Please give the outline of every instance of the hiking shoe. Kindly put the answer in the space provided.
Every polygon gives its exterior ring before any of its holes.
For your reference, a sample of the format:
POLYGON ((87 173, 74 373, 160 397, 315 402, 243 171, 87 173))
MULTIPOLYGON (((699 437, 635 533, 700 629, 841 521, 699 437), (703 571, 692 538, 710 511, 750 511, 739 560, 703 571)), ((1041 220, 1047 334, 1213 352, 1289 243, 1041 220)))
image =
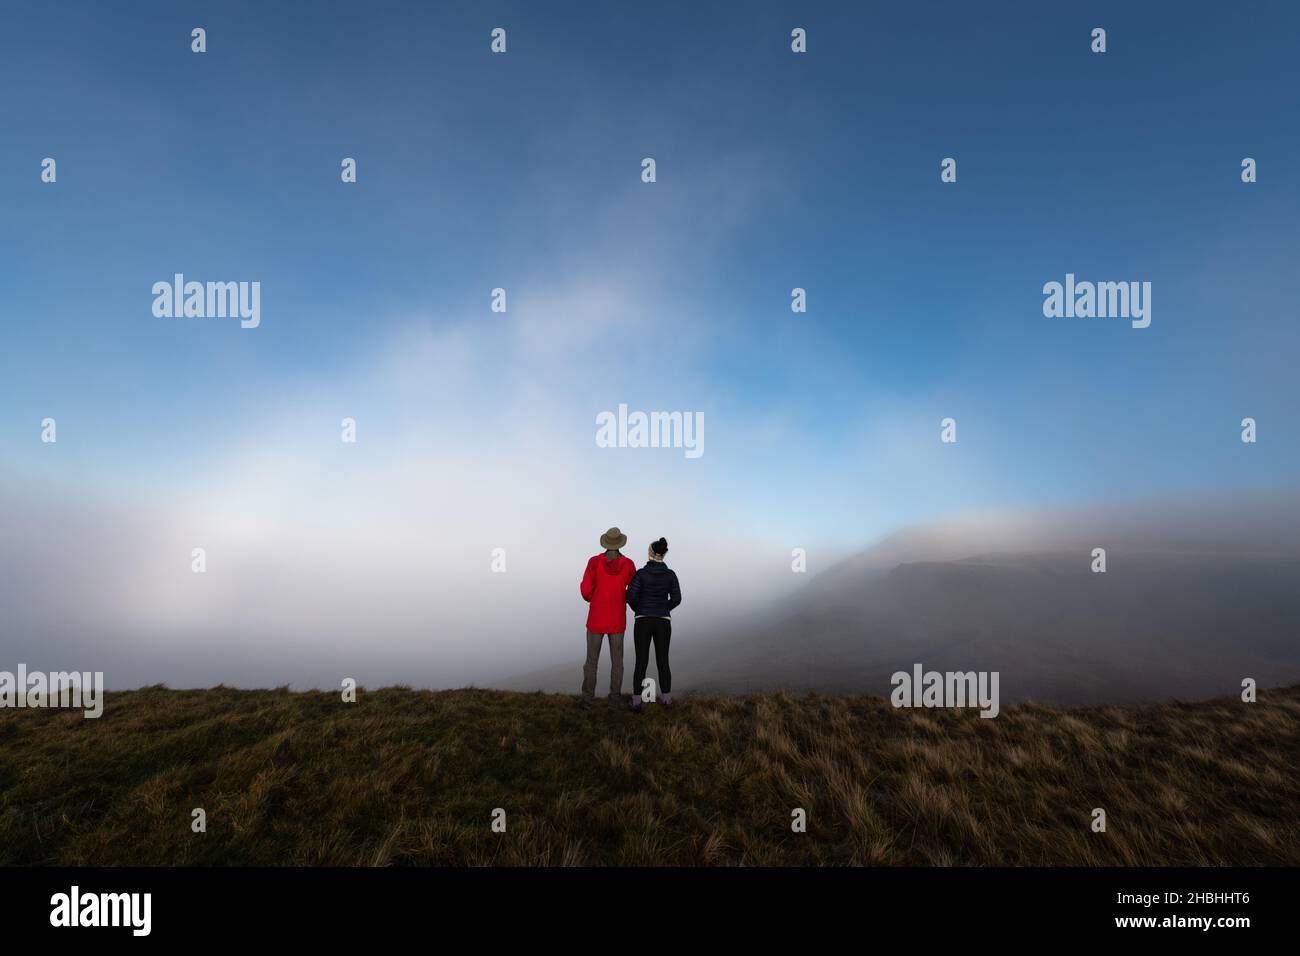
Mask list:
POLYGON ((642 704, 634 700, 630 705, 631 711, 638 714, 642 712, 642 704))

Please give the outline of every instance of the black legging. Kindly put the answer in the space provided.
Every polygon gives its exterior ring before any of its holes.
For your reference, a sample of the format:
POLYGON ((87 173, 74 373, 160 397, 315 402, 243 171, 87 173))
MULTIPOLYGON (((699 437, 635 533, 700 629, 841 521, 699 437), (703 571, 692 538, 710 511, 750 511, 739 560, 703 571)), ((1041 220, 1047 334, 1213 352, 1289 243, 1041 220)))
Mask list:
POLYGON ((671 693, 671 672, 669 662, 669 647, 671 635, 671 620, 667 618, 649 617, 640 617, 635 620, 634 630, 635 664, 632 689, 633 695, 640 695, 648 666, 650 645, 653 640, 656 667, 659 680, 659 691, 663 693, 671 693))

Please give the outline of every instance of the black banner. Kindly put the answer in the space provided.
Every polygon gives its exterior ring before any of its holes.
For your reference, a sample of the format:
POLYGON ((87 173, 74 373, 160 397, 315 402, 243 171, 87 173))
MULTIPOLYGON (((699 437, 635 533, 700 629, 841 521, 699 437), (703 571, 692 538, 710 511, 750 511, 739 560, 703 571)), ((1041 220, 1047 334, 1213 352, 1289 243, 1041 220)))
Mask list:
POLYGON ((614 927, 621 941, 721 932, 732 941, 841 925, 858 934, 925 945, 938 941, 1016 941, 1052 931, 1072 938, 1123 937, 1178 939, 1200 936, 1228 943, 1257 931, 1280 932, 1286 924, 1292 872, 1260 869, 697 869, 473 869, 269 869, 12 869, 1 871, 7 940, 77 932, 80 940, 241 941, 249 938, 300 943, 399 937, 437 925, 484 933, 483 942, 538 942, 570 931, 595 944, 598 927, 614 927))

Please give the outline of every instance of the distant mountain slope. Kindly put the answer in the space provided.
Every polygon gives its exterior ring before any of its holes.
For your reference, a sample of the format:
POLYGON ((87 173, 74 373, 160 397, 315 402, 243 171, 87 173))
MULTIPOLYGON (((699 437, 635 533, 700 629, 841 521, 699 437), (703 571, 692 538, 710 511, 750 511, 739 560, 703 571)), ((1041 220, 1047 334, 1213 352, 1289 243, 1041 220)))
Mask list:
POLYGON ((1217 556, 1147 555, 1132 558, 1122 573, 1092 574, 1076 555, 1036 555, 950 562, 916 562, 846 580, 763 629, 730 636, 726 643, 683 655, 682 673, 703 690, 783 687, 840 692, 888 692, 890 675, 918 663, 937 670, 997 670, 1004 699, 1033 699, 1060 703, 1206 697, 1232 692, 1248 676, 1267 686, 1300 679, 1300 561, 1217 556))
POLYGON ((937 670, 998 670, 1003 698, 1068 704, 1204 697, 1232 693, 1246 676, 1267 687, 1300 679, 1300 509, 1291 493, 1274 493, 1241 499, 1193 499, 981 516, 908 530, 824 573, 759 627, 748 626, 711 643, 678 642, 675 672, 684 683, 708 691, 783 687, 831 692, 887 693, 890 675, 918 663, 937 670), (1092 548, 1106 548, 1107 572, 1091 572, 1092 548))

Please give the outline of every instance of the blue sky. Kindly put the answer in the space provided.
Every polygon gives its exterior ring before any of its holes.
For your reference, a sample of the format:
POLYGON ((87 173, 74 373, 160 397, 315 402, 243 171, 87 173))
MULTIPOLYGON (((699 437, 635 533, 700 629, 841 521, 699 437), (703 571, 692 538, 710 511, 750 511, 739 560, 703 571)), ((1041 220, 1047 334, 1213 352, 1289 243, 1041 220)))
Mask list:
MULTIPOLYGON (((988 476, 1009 498, 1290 477, 1296 444, 1282 454, 1296 334, 1288 316, 1298 194, 1286 171, 1297 151, 1296 14, 1287 4, 1218 5, 1026 4, 994 11, 966 5, 757 5, 746 12, 660 4, 631 16, 595 5, 386 5, 56 5, 9 11, 4 38, 6 338, 3 360, 6 458, 24 468, 42 468, 31 424, 57 406, 94 454, 135 475, 150 449, 114 432, 142 419, 170 433, 169 460, 230 431, 271 383, 345 375, 358 352, 417 312, 439 317, 485 311, 486 289, 503 284, 523 309, 533 280, 578 269, 647 270, 667 309, 712 334, 689 349, 664 348, 655 361, 698 380, 672 407, 711 407, 721 445, 727 419, 773 417, 797 429, 805 454, 765 456, 764 469, 834 473, 862 419, 926 394, 925 421, 954 414, 971 442, 997 443, 1003 464, 988 476), (197 278, 259 278, 267 323, 253 334, 153 319, 147 287, 179 270, 197 278), (1141 333, 1117 323, 1043 319, 1040 285, 1064 275, 1154 282, 1155 324, 1141 333), (1245 413, 1260 418, 1265 439, 1246 463, 1227 440, 1245 413), (342 155, 359 159, 360 183, 344 188, 337 176, 342 155), (656 157, 661 181, 645 187, 636 180, 642 155, 656 157), (1260 161, 1260 183, 1241 185, 1237 165, 1246 154, 1260 161), (789 53, 789 26, 809 29, 810 54, 789 53), (60 162, 56 186, 39 183, 39 160, 49 154, 60 162), (493 25, 508 28, 509 53, 486 53, 493 25), (809 289, 809 314, 789 313, 789 288, 809 289), (958 184, 939 184, 938 160, 958 158, 958 184), (210 52, 189 52, 188 29, 206 26, 210 52), (1108 28, 1109 52, 1088 51, 1091 26, 1108 28)), ((621 347, 645 331, 631 327, 603 353, 611 369, 628 366, 621 347)), ((640 382, 618 383, 634 401, 640 382)))
POLYGON ((849 550, 909 522, 976 508, 1290 483, 1297 475, 1294 279, 1297 258, 1300 11, 1290 3, 760 4, 414 4, 161 3, 23 5, 6 10, 0 38, 0 254, 5 348, 0 353, 0 466, 13 483, 112 506, 164 502, 193 513, 295 516, 315 526, 366 525, 372 504, 392 498, 383 478, 412 460, 464 481, 468 497, 440 507, 479 515, 487 537, 551 508, 589 537, 629 510, 655 523, 642 534, 740 532, 782 563, 795 544, 849 550), (704 411, 708 424, 705 456, 594 448, 594 414, 617 406, 704 411), (154 318, 150 287, 178 271, 192 279, 261 281, 262 326, 154 318), (1151 281, 1154 321, 1143 331, 1118 320, 1044 318, 1041 287, 1070 271, 1081 279, 1151 281), (339 458, 338 420, 358 417, 363 460, 339 458), (479 469, 496 469, 495 497, 474 495, 479 469), (58 447, 39 444, 39 421, 59 420, 58 447), (939 445, 939 420, 958 419, 958 445, 939 445), (508 315, 487 310, 494 286, 508 289, 508 315), (1259 444, 1241 444, 1239 421, 1258 419, 1259 444), (341 157, 358 159, 358 183, 339 182, 341 157), (506 27, 509 52, 492 56, 488 33, 506 27), (790 53, 792 27, 807 28, 809 53, 790 53), (807 288, 809 312, 791 314, 790 289, 807 288), (1092 27, 1108 30, 1108 53, 1089 52, 1092 27), (58 159, 58 183, 39 182, 43 157, 58 159), (939 162, 957 158, 958 183, 940 183, 939 162), (642 157, 657 159, 658 183, 640 183, 642 157), (190 52, 192 27, 207 29, 208 53, 190 52), (1244 156, 1258 160, 1259 182, 1239 181, 1244 156))

